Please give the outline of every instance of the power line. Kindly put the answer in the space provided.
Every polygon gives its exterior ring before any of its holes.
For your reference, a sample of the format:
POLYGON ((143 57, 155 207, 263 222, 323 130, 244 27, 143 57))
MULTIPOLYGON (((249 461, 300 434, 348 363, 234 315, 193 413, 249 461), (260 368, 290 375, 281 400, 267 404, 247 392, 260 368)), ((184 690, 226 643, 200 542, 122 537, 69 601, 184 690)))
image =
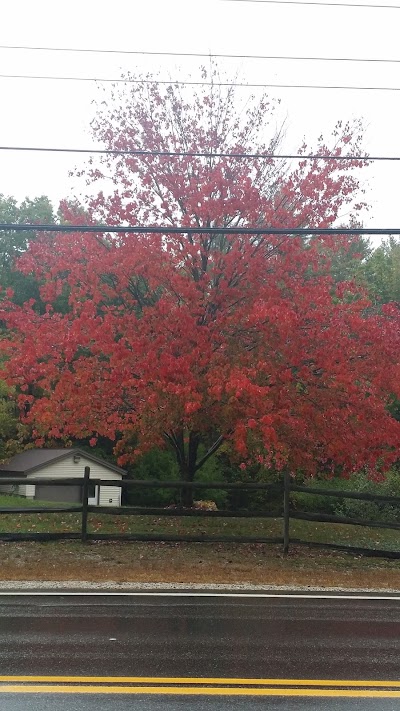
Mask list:
POLYGON ((365 3, 332 2, 325 2, 310 0, 221 0, 224 2, 236 2, 260 4, 295 5, 306 5, 327 7, 326 6, 334 7, 359 8, 357 7, 376 9, 392 9, 396 10, 400 9, 400 6, 390 5, 381 5, 365 3))
POLYGON ((202 152, 139 150, 97 149, 39 147, 5 146, 0 146, 0 151, 35 152, 74 153, 83 154, 122 155, 144 157, 167 157, 210 158, 248 159, 261 160, 314 160, 337 161, 400 161, 400 156, 368 156, 346 155, 310 154, 235 153, 225 152, 214 153, 202 152))
POLYGON ((329 235, 333 234, 344 235, 400 235, 400 228, 307 228, 255 228, 241 227, 233 228, 217 227, 213 228, 199 227, 138 226, 106 225, 88 225, 24 224, 14 224, 0 223, 0 231, 10 231, 23 232, 27 231, 69 233, 79 232, 86 233, 122 233, 141 234, 145 233, 154 234, 210 234, 259 235, 329 235))
POLYGON ((20 45, 0 45, 0 50, 17 50, 76 53, 109 54, 143 56, 159 56, 182 57, 226 59, 276 60, 293 61, 343 62, 366 63, 376 63, 395 64, 400 63, 400 59, 372 58, 334 57, 320 57, 281 55, 259 55, 237 54, 189 52, 157 51, 127 50, 104 49, 92 48, 48 47, 44 47, 20 45))
POLYGON ((227 87, 250 88, 272 88, 326 90, 379 91, 396 92, 400 92, 400 87, 359 86, 337 85, 315 85, 301 84, 257 83, 221 82, 190 81, 184 80, 165 80, 133 79, 112 78, 78 77, 31 75, 22 75, 0 74, 0 78, 7 79, 41 80, 58 81, 97 82, 132 84, 163 85, 170 85, 179 86, 183 85, 192 86, 227 87))

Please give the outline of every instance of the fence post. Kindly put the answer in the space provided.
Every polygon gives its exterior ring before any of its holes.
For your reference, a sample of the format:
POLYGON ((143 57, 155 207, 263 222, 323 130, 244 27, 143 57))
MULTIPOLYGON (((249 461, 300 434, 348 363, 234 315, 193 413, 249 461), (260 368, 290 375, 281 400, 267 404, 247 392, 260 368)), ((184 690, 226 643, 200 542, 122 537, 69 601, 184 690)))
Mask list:
POLYGON ((84 543, 87 541, 87 529, 88 507, 89 479, 90 477, 90 467, 86 466, 84 469, 84 474, 82 492, 82 517, 81 538, 81 542, 84 543))
POLYGON ((290 509, 290 475, 289 471, 285 470, 284 473, 284 490, 283 513, 283 554, 285 558, 288 554, 289 550, 289 529, 290 519, 289 515, 290 509))

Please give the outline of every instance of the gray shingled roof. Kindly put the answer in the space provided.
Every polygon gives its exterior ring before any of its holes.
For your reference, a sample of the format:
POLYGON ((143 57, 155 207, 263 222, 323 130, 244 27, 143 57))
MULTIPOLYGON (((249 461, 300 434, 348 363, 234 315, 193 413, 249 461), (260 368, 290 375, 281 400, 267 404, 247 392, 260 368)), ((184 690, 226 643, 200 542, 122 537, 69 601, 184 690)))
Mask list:
POLYGON ((11 473, 26 474, 54 462, 62 460, 72 454, 77 454, 90 460, 99 463, 113 471, 123 475, 127 472, 119 467, 77 448, 57 448, 53 449, 31 449, 20 453, 11 458, 7 463, 0 465, 0 476, 11 473))

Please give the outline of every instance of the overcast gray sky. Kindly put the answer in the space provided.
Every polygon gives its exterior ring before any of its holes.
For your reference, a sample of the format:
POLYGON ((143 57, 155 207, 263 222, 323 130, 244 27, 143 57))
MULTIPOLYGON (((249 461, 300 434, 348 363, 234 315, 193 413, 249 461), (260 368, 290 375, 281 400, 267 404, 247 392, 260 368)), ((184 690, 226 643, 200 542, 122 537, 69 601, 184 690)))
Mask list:
MULTIPOLYGON (((70 0, 66 2, 50 0, 15 0, 2 3, 0 45, 14 45, 131 50, 307 56, 400 59, 398 44, 400 9, 259 3, 216 0, 111 0, 70 0)), ((92 100, 99 94, 94 82, 53 81, 0 78, 3 107, 0 118, 0 145, 92 147, 89 125, 93 112, 92 100)), ((365 148, 371 154, 400 155, 399 109, 400 92, 287 89, 270 89, 270 95, 281 99, 282 116, 287 116, 288 129, 285 148, 295 151, 304 135, 309 143, 322 132, 328 134, 337 120, 361 116, 367 126, 365 148)), ((38 52, 0 49, 1 74, 30 74, 108 78, 118 77, 122 71, 161 69, 166 77, 187 78, 189 72, 198 74, 199 60, 184 58, 148 58, 129 55, 38 52)), ((249 82, 304 84, 343 84, 365 86, 400 87, 400 64, 290 61, 237 59, 220 61, 221 66, 249 82)), ((59 199, 70 194, 73 183, 67 173, 81 160, 73 155, 53 155, 0 152, 0 192, 21 199, 47 193, 57 205, 59 199)), ((376 227, 400 227, 397 190, 400 173, 400 163, 377 163, 365 170, 364 179, 371 210, 364 220, 365 225, 376 227)), ((395 5, 397 0, 382 0, 382 5, 395 5)))

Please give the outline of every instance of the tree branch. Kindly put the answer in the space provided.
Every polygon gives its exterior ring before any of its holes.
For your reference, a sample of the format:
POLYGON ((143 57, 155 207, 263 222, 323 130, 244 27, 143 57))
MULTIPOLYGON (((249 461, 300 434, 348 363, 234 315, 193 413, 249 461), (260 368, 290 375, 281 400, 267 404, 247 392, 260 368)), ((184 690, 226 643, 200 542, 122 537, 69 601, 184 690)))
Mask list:
POLYGON ((202 458, 197 462, 195 467, 195 471, 198 471, 213 454, 218 450, 225 440, 225 436, 221 435, 214 443, 202 458))

